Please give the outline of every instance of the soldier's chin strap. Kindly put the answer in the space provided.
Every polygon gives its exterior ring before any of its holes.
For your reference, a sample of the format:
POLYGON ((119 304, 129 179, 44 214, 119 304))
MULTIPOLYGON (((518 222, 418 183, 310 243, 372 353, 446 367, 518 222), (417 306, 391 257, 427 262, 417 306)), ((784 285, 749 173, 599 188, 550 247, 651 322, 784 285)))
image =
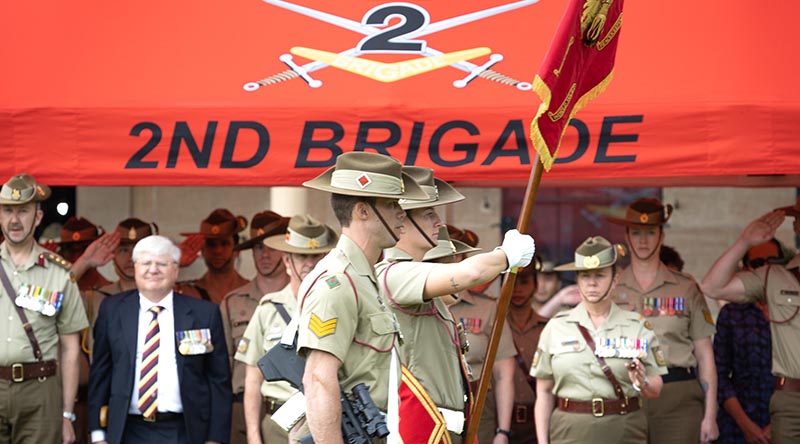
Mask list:
POLYGON ((429 244, 431 248, 435 248, 438 244, 432 240, 421 228, 416 222, 413 217, 412 217, 410 212, 407 212, 406 217, 429 244))
POLYGON ((399 242, 399 237, 389 225, 378 210, 374 203, 370 200, 369 204, 377 216, 380 221, 393 238, 395 243, 399 242))
POLYGON ((637 252, 635 248, 633 248, 633 243, 630 238, 630 232, 631 231, 627 230, 626 235, 627 240, 631 250, 632 250, 633 254, 634 255, 640 260, 645 261, 649 259, 654 256, 655 253, 659 250, 660 244, 649 254, 645 257, 640 257, 637 252))

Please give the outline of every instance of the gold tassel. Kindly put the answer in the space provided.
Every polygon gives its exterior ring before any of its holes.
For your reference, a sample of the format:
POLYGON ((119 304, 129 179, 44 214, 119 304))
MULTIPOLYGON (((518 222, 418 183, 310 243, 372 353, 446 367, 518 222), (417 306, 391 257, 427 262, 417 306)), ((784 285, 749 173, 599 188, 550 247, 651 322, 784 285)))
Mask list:
POLYGON ((604 28, 607 17, 608 11, 613 0, 588 0, 584 3, 583 12, 581 18, 581 30, 584 44, 588 46, 594 46, 599 39, 604 28))

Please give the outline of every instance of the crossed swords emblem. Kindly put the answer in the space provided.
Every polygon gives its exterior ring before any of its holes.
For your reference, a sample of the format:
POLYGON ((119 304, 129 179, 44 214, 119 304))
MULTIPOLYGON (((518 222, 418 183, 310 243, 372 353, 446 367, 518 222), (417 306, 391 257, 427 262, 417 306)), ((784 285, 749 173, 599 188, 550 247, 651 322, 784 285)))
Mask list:
MULTIPOLYGON (((312 88, 318 88, 324 85, 322 81, 311 76, 311 73, 329 66, 330 58, 353 58, 363 53, 360 45, 335 54, 303 48, 293 48, 304 55, 311 53, 324 53, 327 57, 325 61, 317 60, 299 66, 294 60, 292 54, 282 54, 278 59, 290 68, 260 80, 246 83, 243 87, 244 91, 252 92, 266 86, 301 77, 312 88)), ((522 91, 532 90, 531 82, 523 82, 491 69, 496 64, 503 60, 502 54, 491 54, 488 61, 480 65, 464 60, 452 60, 454 53, 446 54, 423 44, 419 49, 407 52, 419 53, 426 57, 448 60, 447 65, 468 73, 465 77, 452 81, 455 88, 464 88, 475 79, 480 78, 515 87, 522 91)), ((537 3, 540 0, 523 0, 474 12, 433 23, 426 22, 407 36, 420 37, 537 3)), ((373 36, 383 32, 380 28, 282 0, 262 0, 266 3, 304 15, 366 36, 373 36)), ((405 3, 390 3, 382 6, 404 6, 419 9, 416 5, 405 3)))

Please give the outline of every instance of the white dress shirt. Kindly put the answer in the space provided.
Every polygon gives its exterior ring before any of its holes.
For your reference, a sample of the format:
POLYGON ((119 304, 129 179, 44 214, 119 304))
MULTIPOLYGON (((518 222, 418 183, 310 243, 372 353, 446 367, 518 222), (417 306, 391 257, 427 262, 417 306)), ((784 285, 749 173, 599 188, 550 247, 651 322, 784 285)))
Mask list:
MULTIPOLYGON (((173 291, 156 304, 139 294, 139 310, 134 382, 128 414, 142 415, 138 407, 138 388, 140 377, 143 350, 147 331, 153 314, 148 310, 156 305, 164 308, 158 315, 160 338, 157 383, 157 408, 158 412, 174 412, 179 413, 183 411, 181 399, 176 356, 176 338, 173 303, 173 291)), ((91 435, 91 442, 105 441, 105 430, 92 430, 91 435)))

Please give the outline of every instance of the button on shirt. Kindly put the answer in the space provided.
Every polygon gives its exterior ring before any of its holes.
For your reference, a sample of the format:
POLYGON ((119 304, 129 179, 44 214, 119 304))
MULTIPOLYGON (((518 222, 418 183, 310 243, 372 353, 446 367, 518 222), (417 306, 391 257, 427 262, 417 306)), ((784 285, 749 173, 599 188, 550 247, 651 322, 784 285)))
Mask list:
POLYGON ((175 332, 173 302, 173 293, 171 292, 156 304, 139 294, 139 316, 134 381, 129 413, 134 414, 141 414, 138 408, 138 390, 141 370, 142 356, 147 330, 153 314, 148 310, 156 305, 165 308, 158 315, 160 337, 158 371, 157 381, 158 387, 157 399, 159 412, 174 412, 179 413, 183 411, 180 394, 176 355, 175 332))

